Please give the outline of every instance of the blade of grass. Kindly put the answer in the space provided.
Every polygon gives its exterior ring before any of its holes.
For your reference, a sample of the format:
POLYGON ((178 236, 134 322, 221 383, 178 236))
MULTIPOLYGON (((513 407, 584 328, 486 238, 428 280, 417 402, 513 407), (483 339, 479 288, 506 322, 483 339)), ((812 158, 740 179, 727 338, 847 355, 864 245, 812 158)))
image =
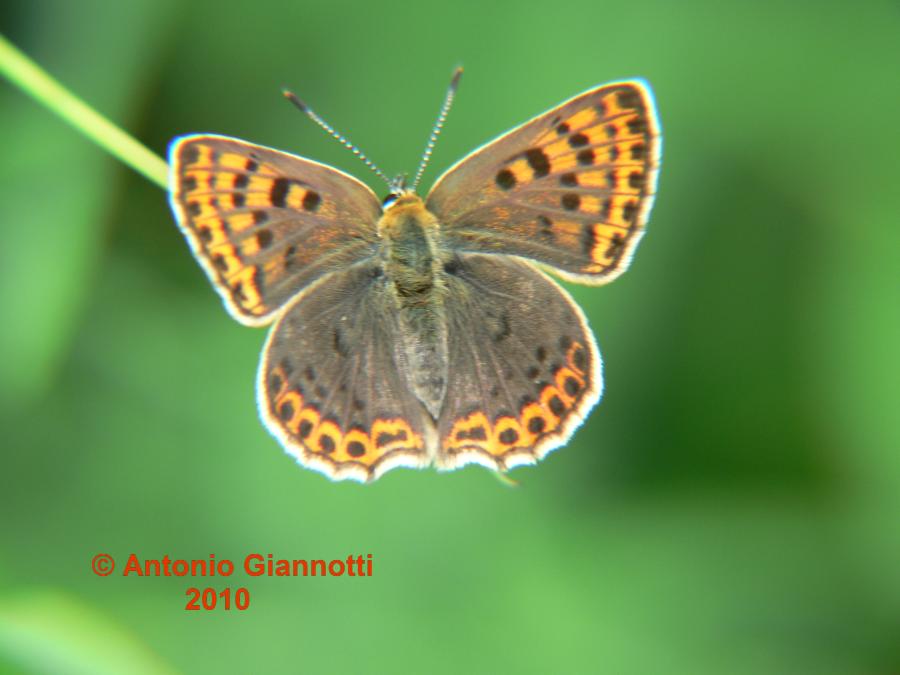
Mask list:
POLYGON ((506 474, 498 471, 491 471, 492 475, 502 484, 507 487, 515 488, 519 487, 519 482, 512 478, 506 474))
POLYGON ((168 168, 165 161, 93 109, 70 92, 0 34, 0 72, 13 83, 75 127, 79 131, 126 164, 162 188, 167 190, 168 168))

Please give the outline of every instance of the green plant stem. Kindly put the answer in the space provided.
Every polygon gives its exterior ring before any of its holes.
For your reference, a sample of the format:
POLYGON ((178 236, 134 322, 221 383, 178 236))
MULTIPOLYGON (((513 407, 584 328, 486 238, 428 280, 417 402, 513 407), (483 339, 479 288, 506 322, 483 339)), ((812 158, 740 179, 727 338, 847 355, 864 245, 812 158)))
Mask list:
POLYGON ((508 487, 515 488, 519 486, 519 482, 505 474, 498 471, 492 471, 493 476, 502 484, 508 487))
POLYGON ((16 85, 53 111, 114 156, 161 187, 167 190, 168 178, 168 167, 165 161, 75 96, 7 40, 4 36, 0 34, 0 72, 16 85))

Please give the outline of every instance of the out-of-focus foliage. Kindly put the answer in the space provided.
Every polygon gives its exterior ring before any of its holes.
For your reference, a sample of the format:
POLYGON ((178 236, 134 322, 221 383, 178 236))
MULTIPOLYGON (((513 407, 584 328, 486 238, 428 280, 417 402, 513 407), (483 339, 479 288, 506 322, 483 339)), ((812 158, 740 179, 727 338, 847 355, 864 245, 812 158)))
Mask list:
POLYGON ((280 99, 279 88, 289 85, 390 173, 414 168, 453 66, 462 61, 467 72, 425 182, 478 144, 585 88, 613 79, 643 75, 655 89, 665 136, 659 195, 647 234, 628 273, 607 288, 573 288, 596 332, 605 359, 606 397, 571 442, 536 468, 516 470, 519 488, 506 488, 477 467, 450 475, 396 470, 372 486, 336 484, 294 466, 256 419, 253 384, 263 334, 230 321, 174 225, 164 195, 5 83, 1 88, 0 300, 5 314, 0 339, 0 668, 29 673, 81 673, 85 657, 114 673, 123 661, 144 672, 525 673, 852 675, 900 670, 900 397, 897 253, 900 173, 898 12, 895 3, 767 2, 522 3, 178 2, 7 2, 0 11, 0 30, 71 88, 161 154, 176 134, 204 131, 234 135, 324 161, 369 180, 366 168, 280 99), (92 555, 240 559, 254 551, 290 558, 334 558, 373 553, 373 578, 204 579, 96 577, 89 571, 92 555), (184 590, 207 582, 216 587, 247 585, 253 597, 247 612, 186 612, 184 590))

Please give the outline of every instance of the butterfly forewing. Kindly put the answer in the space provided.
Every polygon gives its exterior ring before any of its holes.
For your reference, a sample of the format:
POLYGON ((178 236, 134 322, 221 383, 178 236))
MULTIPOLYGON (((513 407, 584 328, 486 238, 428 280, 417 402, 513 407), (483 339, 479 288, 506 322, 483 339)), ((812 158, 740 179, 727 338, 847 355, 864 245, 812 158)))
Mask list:
POLYGON ((446 172, 437 182, 427 198, 427 206, 440 220, 448 246, 457 250, 518 255, 551 266, 568 278, 585 283, 604 283, 625 270, 642 232, 652 204, 659 162, 661 138, 652 96, 647 85, 639 81, 625 81, 593 89, 541 115, 476 151, 446 172))
POLYGON ((312 161, 234 139, 210 135, 194 135, 178 139, 171 147, 171 201, 180 224, 196 255, 233 316, 247 325, 261 325, 271 321, 273 314, 302 289, 327 272, 347 267, 373 254, 376 239, 375 224, 381 212, 380 204, 369 188, 348 175, 312 161))

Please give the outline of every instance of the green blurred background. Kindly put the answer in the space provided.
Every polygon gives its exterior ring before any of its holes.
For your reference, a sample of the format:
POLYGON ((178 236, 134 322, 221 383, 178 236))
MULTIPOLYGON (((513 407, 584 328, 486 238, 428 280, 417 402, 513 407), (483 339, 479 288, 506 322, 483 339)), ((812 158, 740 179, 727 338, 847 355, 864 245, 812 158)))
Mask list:
POLYGON ((609 287, 572 289, 594 327, 606 364, 606 396, 571 442, 538 467, 514 471, 520 487, 508 489, 479 467, 451 474, 395 470, 373 485, 336 484, 294 465, 258 422, 252 385, 264 331, 243 328, 228 317, 174 225, 163 191, 119 163, 7 83, 0 84, 0 302, 4 316, 0 333, 0 671, 31 673, 349 673, 900 674, 900 427, 898 423, 900 100, 900 13, 896 2, 457 2, 453 3, 84 1, 17 1, 0 5, 0 30, 79 95, 162 155, 173 135, 205 131, 232 135, 322 160, 359 176, 383 192, 361 164, 280 98, 279 87, 290 86, 391 173, 414 168, 454 64, 466 65, 462 86, 426 180, 490 137, 595 84, 631 76, 645 76, 655 89, 666 139, 659 191, 650 227, 629 272, 609 287), (246 612, 186 612, 184 590, 205 580, 94 577, 92 555, 242 558, 255 551, 291 558, 334 558, 373 553, 374 578, 209 579, 215 587, 247 585, 253 602, 246 612))

